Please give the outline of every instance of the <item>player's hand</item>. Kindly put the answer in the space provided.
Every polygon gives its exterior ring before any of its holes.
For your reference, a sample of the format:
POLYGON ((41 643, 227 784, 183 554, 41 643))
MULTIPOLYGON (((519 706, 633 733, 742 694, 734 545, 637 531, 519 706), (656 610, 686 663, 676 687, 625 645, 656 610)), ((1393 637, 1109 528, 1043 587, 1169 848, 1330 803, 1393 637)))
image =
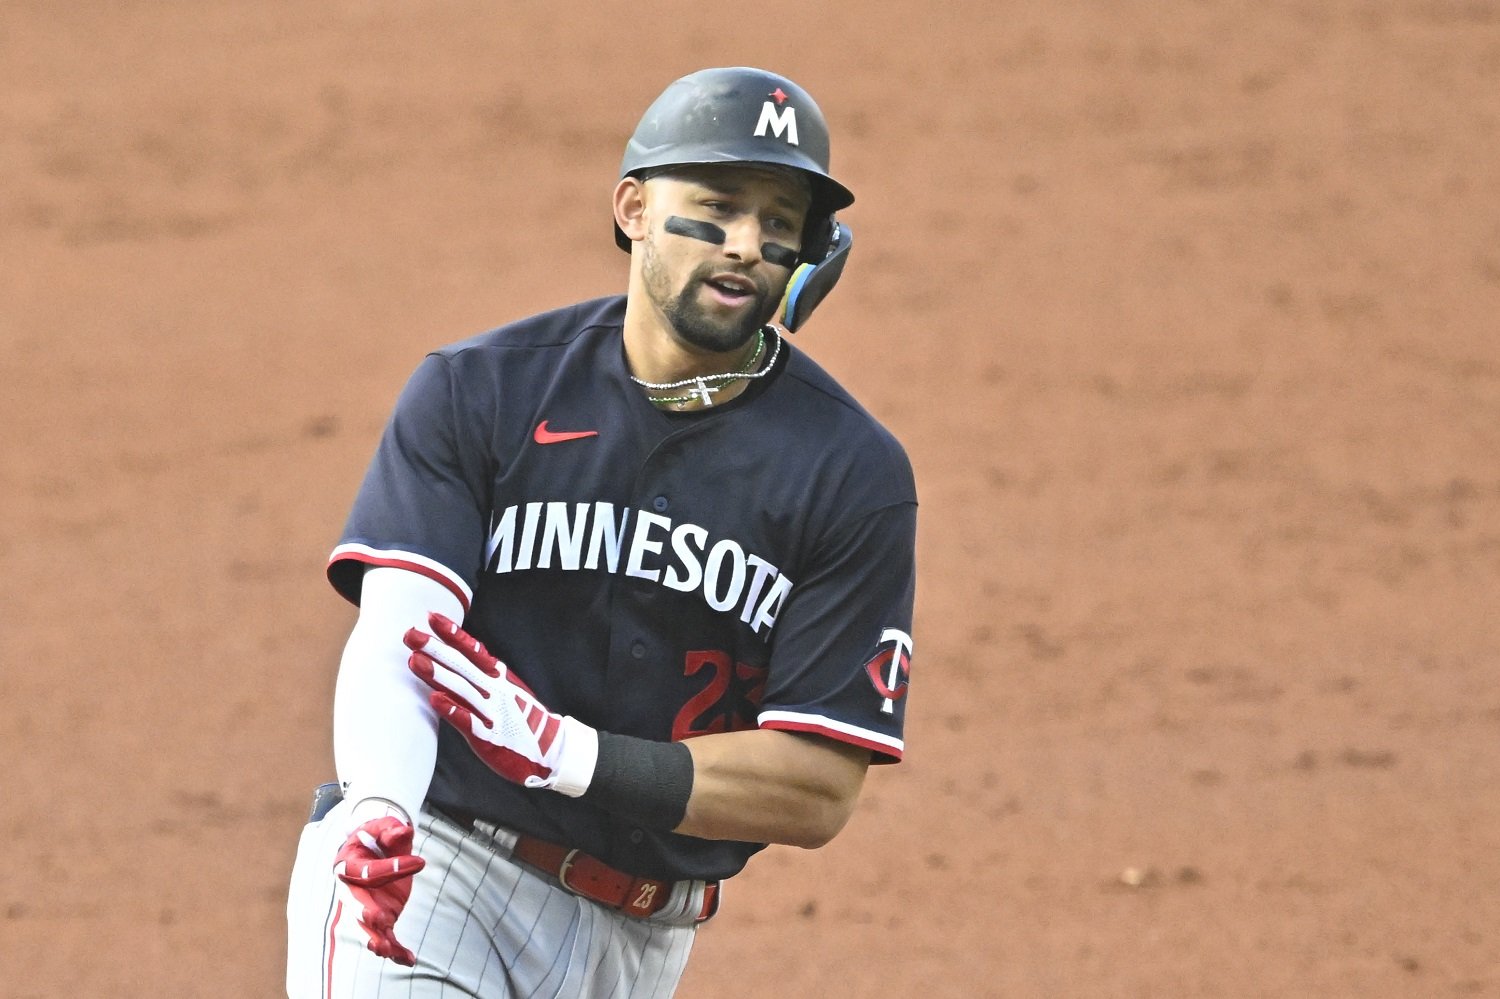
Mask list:
POLYGON ((425 866, 425 860, 411 854, 414 831, 412 826, 391 815, 367 821, 352 832, 336 855, 333 871, 352 900, 358 923, 368 936, 368 947, 373 953, 409 967, 415 965, 415 955, 395 938, 394 925, 410 896, 413 876, 425 866))
POLYGON ((504 778, 530 788, 548 788, 575 798, 586 792, 598 759, 598 732, 571 717, 554 714, 541 703, 525 683, 485 649, 483 645, 444 616, 434 613, 428 615, 432 635, 412 627, 405 635, 405 644, 413 650, 408 667, 431 688, 430 703, 440 718, 456 727, 483 761, 504 778))

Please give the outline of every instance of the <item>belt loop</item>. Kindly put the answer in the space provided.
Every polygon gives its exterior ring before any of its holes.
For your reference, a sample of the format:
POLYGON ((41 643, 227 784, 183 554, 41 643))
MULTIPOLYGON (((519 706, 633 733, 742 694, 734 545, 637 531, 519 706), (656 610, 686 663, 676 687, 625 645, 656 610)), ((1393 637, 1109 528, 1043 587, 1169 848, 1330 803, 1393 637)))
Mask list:
POLYGON ((698 914, 695 918, 695 923, 702 923, 712 918, 717 913, 721 899, 722 882, 718 881, 705 882, 703 893, 703 901, 698 914))

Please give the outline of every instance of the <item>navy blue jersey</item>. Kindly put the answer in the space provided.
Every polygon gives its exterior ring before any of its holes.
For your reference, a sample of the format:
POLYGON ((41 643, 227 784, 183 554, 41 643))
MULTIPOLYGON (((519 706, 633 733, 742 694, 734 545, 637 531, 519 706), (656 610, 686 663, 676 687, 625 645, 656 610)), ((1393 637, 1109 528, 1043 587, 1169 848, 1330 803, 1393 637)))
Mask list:
MULTIPOLYGON (((685 413, 662 412, 630 381, 622 340, 624 297, 610 297, 532 317, 429 354, 412 375, 387 426, 327 572, 335 588, 357 603, 364 568, 391 564, 423 573, 447 585, 466 606, 465 628, 515 671, 549 707, 602 730, 664 741, 760 726, 815 734, 869 749, 878 763, 901 759, 913 609, 916 494, 910 464, 899 443, 810 359, 785 344, 773 371, 723 406, 685 413)), ((762 844, 710 840, 639 829, 581 800, 517 786, 492 773, 451 726, 442 725, 430 802, 589 853, 637 875, 669 879, 731 877, 762 844)))

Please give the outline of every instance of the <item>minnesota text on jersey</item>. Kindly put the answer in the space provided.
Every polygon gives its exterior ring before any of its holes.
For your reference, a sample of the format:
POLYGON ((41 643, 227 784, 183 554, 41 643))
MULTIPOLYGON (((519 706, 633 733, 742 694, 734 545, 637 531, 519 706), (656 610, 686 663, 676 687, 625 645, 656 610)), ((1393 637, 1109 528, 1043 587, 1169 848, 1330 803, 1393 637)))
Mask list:
POLYGON ((739 619, 756 633, 768 635, 794 584, 776 566, 729 537, 711 541, 708 529, 692 523, 675 524, 671 518, 602 501, 572 503, 551 501, 509 506, 493 517, 485 554, 486 571, 499 574, 530 569, 601 570, 649 580, 685 593, 697 590, 712 609, 723 612, 739 608, 739 619))

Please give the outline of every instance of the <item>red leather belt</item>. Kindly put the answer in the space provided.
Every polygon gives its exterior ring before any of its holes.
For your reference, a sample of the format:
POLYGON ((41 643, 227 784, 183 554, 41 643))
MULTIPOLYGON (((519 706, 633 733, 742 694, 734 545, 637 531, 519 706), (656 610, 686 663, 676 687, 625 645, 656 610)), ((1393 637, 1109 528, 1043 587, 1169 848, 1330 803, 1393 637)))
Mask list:
MULTIPOLYGON (((635 917, 647 918, 662 910, 671 899, 674 882, 637 877, 613 868, 591 855, 527 836, 519 836, 512 851, 514 857, 554 878, 568 891, 635 917)), ((719 882, 708 882, 704 891, 703 904, 694 921, 701 922, 715 914, 718 904, 719 882)))

